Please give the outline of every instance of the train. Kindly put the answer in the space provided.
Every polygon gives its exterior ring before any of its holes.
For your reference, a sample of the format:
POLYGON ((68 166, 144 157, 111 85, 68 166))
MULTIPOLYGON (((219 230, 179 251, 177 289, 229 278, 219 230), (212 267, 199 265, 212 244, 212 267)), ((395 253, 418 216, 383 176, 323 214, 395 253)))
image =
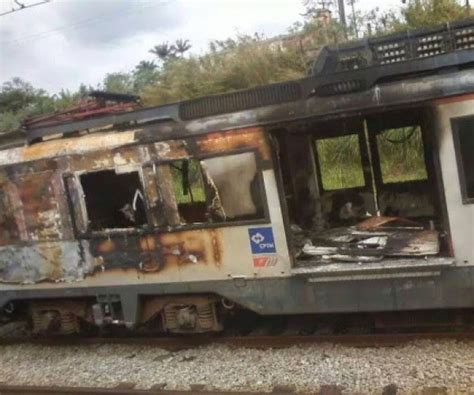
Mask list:
POLYGON ((148 108, 133 106, 134 98, 96 91, 93 106, 38 119, 25 126, 26 143, 10 143, 0 148, 0 315, 4 323, 26 315, 35 333, 80 333, 85 327, 119 327, 133 329, 149 325, 164 333, 199 333, 223 331, 231 311, 247 311, 258 316, 283 316, 474 309, 474 19, 470 19, 434 28, 381 36, 323 48, 305 78, 148 108))

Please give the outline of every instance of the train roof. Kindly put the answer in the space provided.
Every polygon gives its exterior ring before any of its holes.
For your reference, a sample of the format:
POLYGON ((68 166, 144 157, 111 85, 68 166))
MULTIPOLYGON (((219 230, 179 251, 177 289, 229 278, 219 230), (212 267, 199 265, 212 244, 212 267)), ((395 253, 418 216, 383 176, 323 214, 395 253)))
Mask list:
POLYGON ((466 20, 431 29, 412 31, 367 39, 323 48, 312 66, 310 76, 296 80, 260 86, 255 88, 147 108, 101 114, 67 122, 59 122, 47 125, 33 124, 25 130, 28 145, 48 138, 63 137, 89 131, 106 130, 114 131, 139 127, 148 138, 175 138, 229 128, 345 112, 358 111, 366 108, 395 105, 426 100, 474 91, 474 17, 466 20))

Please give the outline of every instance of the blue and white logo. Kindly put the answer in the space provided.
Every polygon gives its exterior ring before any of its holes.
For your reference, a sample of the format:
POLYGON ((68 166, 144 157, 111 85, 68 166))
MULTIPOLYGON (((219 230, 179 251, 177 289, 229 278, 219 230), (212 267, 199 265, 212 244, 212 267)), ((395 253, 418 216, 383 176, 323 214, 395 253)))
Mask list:
POLYGON ((271 227, 264 227, 258 228, 248 229, 249 236, 252 254, 275 253, 276 249, 274 239, 273 232, 271 227))

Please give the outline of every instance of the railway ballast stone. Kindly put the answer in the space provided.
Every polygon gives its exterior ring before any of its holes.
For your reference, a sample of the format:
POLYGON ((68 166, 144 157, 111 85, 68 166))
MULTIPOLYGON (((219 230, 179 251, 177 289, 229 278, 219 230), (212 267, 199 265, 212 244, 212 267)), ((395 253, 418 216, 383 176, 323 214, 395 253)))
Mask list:
POLYGON ((191 385, 210 390, 271 391, 276 386, 289 386, 298 392, 349 393, 406 394, 415 392, 419 394, 434 390, 444 394, 466 394, 474 392, 474 341, 422 340, 401 346, 380 348, 359 348, 330 344, 321 344, 266 350, 230 347, 216 344, 172 353, 152 346, 134 345, 99 345, 49 346, 28 344, 0 345, 0 381, 15 385, 41 385, 114 387, 121 383, 137 383, 136 388, 148 388, 166 385, 166 390, 189 389, 191 385))

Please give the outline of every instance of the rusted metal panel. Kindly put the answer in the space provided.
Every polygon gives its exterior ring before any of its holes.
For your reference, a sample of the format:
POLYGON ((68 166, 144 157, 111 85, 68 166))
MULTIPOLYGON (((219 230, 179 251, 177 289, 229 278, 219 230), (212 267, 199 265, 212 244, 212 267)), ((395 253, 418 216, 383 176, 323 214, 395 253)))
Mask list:
POLYGON ((159 160, 180 159, 188 157, 190 155, 190 151, 188 145, 185 140, 169 140, 171 141, 166 141, 154 143, 153 145, 154 151, 155 149, 157 159, 159 160))
POLYGON ((157 166, 153 164, 143 166, 142 171, 144 188, 147 194, 149 216, 153 226, 162 226, 167 224, 167 220, 163 214, 161 202, 161 194, 160 190, 158 186, 157 171, 157 166))
POLYGON ((188 231, 123 237, 113 237, 97 240, 90 240, 90 250, 96 264, 95 271, 100 272, 106 272, 107 270, 120 269, 126 270, 133 269, 138 273, 148 273, 175 270, 184 265, 207 265, 213 267, 220 267, 223 247, 218 230, 210 229, 188 231))
POLYGON ((42 240, 63 239, 61 214, 58 205, 58 201, 55 195, 53 185, 54 179, 52 170, 47 172, 27 174, 18 176, 15 180, 19 199, 15 204, 17 206, 15 211, 22 211, 25 229, 22 233, 22 240, 42 240))
POLYGON ((27 162, 49 157, 56 157, 77 154, 84 154, 88 152, 101 150, 106 147, 111 148, 129 144, 135 141, 135 131, 127 131, 120 133, 102 133, 87 135, 80 138, 61 139, 48 141, 23 148, 20 154, 21 160, 27 162))
MULTIPOLYGON (((40 160, 51 158, 69 157, 68 162, 71 169, 103 167, 107 161, 107 165, 112 165, 110 156, 112 151, 106 150, 114 150, 114 155, 118 154, 126 158, 130 156, 126 152, 132 152, 138 148, 131 147, 125 148, 125 146, 133 144, 137 142, 136 134, 140 129, 121 132, 112 131, 96 133, 79 137, 72 137, 47 141, 29 146, 0 151, 0 166, 6 166, 31 162, 35 162, 35 167, 40 160)), ((177 159, 183 158, 193 154, 217 153, 244 148, 255 148, 259 150, 263 159, 270 159, 270 150, 267 144, 263 129, 258 126, 244 129, 213 133, 198 138, 195 145, 182 140, 173 140, 154 142, 150 146, 155 153, 158 160, 177 159)), ((120 159, 117 155, 114 164, 118 164, 120 159)))
POLYGON ((126 146, 109 150, 105 146, 101 151, 91 152, 80 155, 70 155, 68 162, 68 171, 80 173, 97 170, 102 170, 112 168, 122 169, 122 171, 126 171, 126 168, 135 169, 151 159, 147 146, 126 146))
POLYGON ((9 244, 15 242, 18 238, 18 231, 14 215, 10 198, 10 194, 8 192, 11 188, 10 182, 0 183, 0 246, 9 244))
POLYGON ((174 189, 174 183, 171 172, 171 169, 169 165, 164 165, 156 167, 156 179, 159 184, 158 190, 160 195, 158 199, 157 204, 159 205, 157 217, 161 215, 164 217, 166 224, 173 225, 180 225, 180 219, 174 189))
POLYGON ((134 143, 136 130, 131 130, 118 133, 112 131, 96 133, 79 137, 73 137, 65 139, 59 139, 43 142, 39 144, 0 151, 0 166, 8 166, 16 164, 35 162, 35 167, 40 160, 50 158, 58 158, 73 155, 83 155, 92 152, 102 151, 105 149, 110 149, 134 143))
POLYGON ((179 265, 200 264, 198 263, 220 267, 222 263, 223 247, 220 234, 222 230, 216 229, 203 229, 199 230, 171 233, 162 233, 159 238, 163 249, 163 254, 167 263, 179 265))
POLYGON ((197 139, 197 145, 200 153, 213 153, 226 152, 246 148, 254 148, 258 150, 263 160, 270 160, 271 158, 270 148, 266 140, 266 137, 263 128, 257 127, 253 127, 234 131, 231 133, 222 132, 212 133, 203 138, 197 139))
MULTIPOLYGON (((75 208, 71 213, 71 219, 73 223, 74 231, 78 233, 86 232, 87 228, 87 217, 86 210, 83 197, 83 193, 82 188, 79 181, 77 177, 69 175, 64 178, 64 184, 67 189, 66 191, 69 201, 70 206, 75 208)), ((63 211, 68 214, 69 210, 63 211)))

